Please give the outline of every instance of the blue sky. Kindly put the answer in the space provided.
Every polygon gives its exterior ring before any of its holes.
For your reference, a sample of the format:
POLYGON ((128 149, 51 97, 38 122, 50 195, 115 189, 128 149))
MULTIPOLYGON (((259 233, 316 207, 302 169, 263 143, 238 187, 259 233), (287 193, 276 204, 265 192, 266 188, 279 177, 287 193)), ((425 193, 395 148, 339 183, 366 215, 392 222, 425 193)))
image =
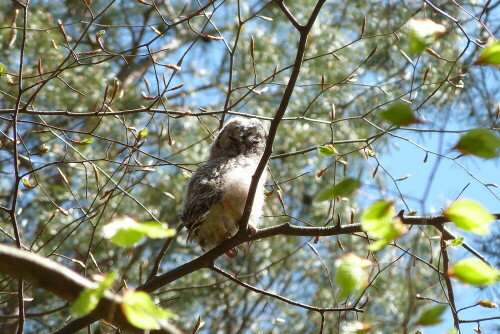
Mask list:
MULTIPOLYGON (((500 212, 500 189, 492 187, 487 188, 482 184, 476 178, 487 184, 492 183, 500 185, 500 158, 488 160, 469 156, 460 158, 459 162, 472 173, 472 176, 452 160, 441 159, 435 168, 437 157, 430 154, 427 163, 423 163, 425 152, 404 140, 394 139, 395 148, 388 154, 382 154, 378 157, 381 162, 396 179, 410 174, 408 178, 397 183, 402 193, 417 199, 422 199, 424 190, 433 172, 434 177, 425 202, 424 214, 437 214, 461 193, 460 198, 466 198, 476 200, 490 211, 496 213, 500 212)), ((482 299, 491 300, 500 305, 500 296, 492 294, 492 289, 483 290, 454 281, 454 289, 457 308, 462 308, 473 304, 482 299)), ((402 130, 400 134, 419 143, 427 149, 438 153, 439 133, 427 133, 423 136, 409 131, 402 130)), ((473 319, 500 316, 500 309, 487 309, 480 307, 475 307, 458 313, 461 319, 473 319)), ((421 329, 427 334, 437 334, 446 333, 453 325, 452 313, 448 310, 441 325, 421 329)), ((450 150, 459 138, 457 134, 445 134, 443 140, 443 148, 442 153, 455 158, 459 154, 450 150)), ((458 235, 465 237, 465 241, 478 249, 477 241, 481 238, 461 231, 451 224, 448 226, 458 235)), ((450 256, 452 261, 472 255, 463 249, 450 250, 450 256)), ((475 323, 461 325, 462 333, 474 333, 472 329, 478 326, 475 323)), ((417 209, 421 215, 422 206, 420 202, 409 200, 410 209, 417 209)), ((495 321, 482 322, 481 328, 484 330, 493 325, 495 321)), ((460 125, 450 123, 447 129, 452 130, 464 129, 460 125)), ((499 227, 498 221, 494 229, 499 227)))

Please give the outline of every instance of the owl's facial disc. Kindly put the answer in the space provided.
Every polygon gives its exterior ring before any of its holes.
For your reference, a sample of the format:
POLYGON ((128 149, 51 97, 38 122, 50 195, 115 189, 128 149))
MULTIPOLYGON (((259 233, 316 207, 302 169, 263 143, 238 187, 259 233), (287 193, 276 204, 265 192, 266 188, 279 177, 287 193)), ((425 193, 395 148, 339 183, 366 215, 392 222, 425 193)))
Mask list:
POLYGON ((261 142, 263 138, 257 133, 254 133, 245 138, 245 140, 249 141, 251 144, 255 145, 261 142))
POLYGON ((241 154, 248 155, 262 154, 265 146, 266 132, 261 123, 257 120, 252 120, 236 118, 227 123, 220 134, 212 147, 211 158, 226 156, 236 156, 241 154))

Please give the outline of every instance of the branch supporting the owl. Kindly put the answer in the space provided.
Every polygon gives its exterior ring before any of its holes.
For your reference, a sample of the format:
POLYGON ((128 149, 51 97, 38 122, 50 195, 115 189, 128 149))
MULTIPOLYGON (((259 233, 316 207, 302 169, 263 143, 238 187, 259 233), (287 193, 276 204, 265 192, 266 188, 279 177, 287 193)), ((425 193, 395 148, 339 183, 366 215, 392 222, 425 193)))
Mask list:
POLYGON ((295 60, 289 81, 285 89, 282 99, 270 126, 264 152, 253 176, 246 201, 245 208, 239 226, 239 231, 235 237, 247 234, 248 223, 252 207, 259 181, 266 167, 268 161, 272 153, 272 148, 278 127, 284 116, 297 81, 303 61, 307 43, 307 39, 313 25, 317 18, 322 7, 326 0, 319 0, 316 5, 306 25, 299 28, 300 36, 295 60))
MULTIPOLYGON (((152 292, 159 289, 168 284, 203 268, 214 270, 214 261, 221 256, 227 251, 237 246, 246 242, 281 235, 308 236, 324 236, 345 235, 362 232, 361 224, 340 225, 328 227, 312 227, 298 226, 287 223, 259 230, 254 234, 249 236, 245 234, 237 235, 215 248, 199 257, 176 268, 168 272, 150 279, 144 284, 138 287, 137 290, 152 292)), ((405 225, 410 225, 433 226, 442 231, 444 240, 453 239, 456 237, 443 225, 449 221, 445 216, 412 216, 410 217, 400 217, 402 221, 405 225)), ((77 328, 83 328, 87 325, 100 319, 92 314, 77 319, 66 326, 67 328, 74 323, 80 326, 77 328)), ((487 263, 484 257, 478 252, 471 247, 464 243, 463 247, 480 259, 487 263)), ((493 214, 497 220, 500 219, 500 213, 493 214)), ((322 309, 318 308, 317 312, 323 313, 322 309)), ((61 333, 70 333, 70 331, 66 331, 61 333)))
MULTIPOLYGON (((255 234, 250 235, 242 234, 238 234, 217 247, 195 259, 165 273, 155 277, 137 288, 147 292, 152 292, 191 273, 204 268, 211 269, 215 260, 229 250, 246 242, 267 238, 280 235, 307 236, 324 236, 347 235, 362 232, 361 224, 355 224, 331 226, 327 227, 319 227, 299 226, 288 223, 282 224, 258 230, 255 234)), ((408 217, 400 217, 402 221, 405 225, 410 225, 433 226, 443 231, 444 240, 455 239, 455 236, 443 225, 449 221, 445 216, 410 216, 408 217)), ((481 254, 465 243, 464 242, 463 247, 476 257, 488 264, 489 264, 481 254)), ((498 221, 500 218, 500 213, 493 214, 498 221)))
MULTIPOLYGON (((248 241, 258 240, 278 235, 309 236, 326 236, 343 235, 362 232, 361 224, 340 225, 325 227, 319 227, 299 226, 288 223, 282 224, 259 230, 254 234, 248 237, 248 241)), ((445 240, 452 240, 457 237, 444 225, 450 221, 444 216, 409 216, 407 217, 400 217, 401 221, 406 225, 434 226, 441 231, 445 240)), ((461 246, 479 259, 490 266, 492 266, 481 253, 465 242, 461 246)), ((500 220, 500 213, 493 214, 497 220, 500 220)))
POLYGON ((327 312, 346 312, 351 311, 363 313, 364 311, 361 309, 353 307, 343 308, 323 308, 301 303, 273 293, 267 291, 256 287, 244 282, 240 280, 236 277, 215 266, 212 266, 211 270, 225 277, 243 287, 255 292, 284 302, 288 304, 309 310, 318 312, 322 313, 327 312))

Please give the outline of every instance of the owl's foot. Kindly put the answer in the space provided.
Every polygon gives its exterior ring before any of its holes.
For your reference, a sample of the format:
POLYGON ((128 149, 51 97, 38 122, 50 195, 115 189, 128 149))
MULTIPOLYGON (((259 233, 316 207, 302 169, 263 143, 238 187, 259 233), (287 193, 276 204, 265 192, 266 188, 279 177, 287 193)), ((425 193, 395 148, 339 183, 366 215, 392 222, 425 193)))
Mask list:
POLYGON ((257 231, 257 229, 253 226, 249 224, 247 228, 248 234, 250 235, 254 235, 257 231))
POLYGON ((234 248, 230 250, 225 253, 226 256, 232 259, 236 257, 238 253, 237 249, 234 248))

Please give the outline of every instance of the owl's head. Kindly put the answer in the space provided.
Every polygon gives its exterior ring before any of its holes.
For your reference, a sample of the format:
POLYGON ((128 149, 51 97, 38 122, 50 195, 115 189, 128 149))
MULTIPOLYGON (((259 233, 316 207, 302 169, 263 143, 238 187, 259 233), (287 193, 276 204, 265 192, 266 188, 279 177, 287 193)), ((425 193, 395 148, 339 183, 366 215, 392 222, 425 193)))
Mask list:
POLYGON ((210 148, 210 159, 221 157, 230 157, 240 155, 256 155, 261 156, 263 153, 267 136, 266 132, 261 122, 256 119, 249 119, 240 117, 236 117, 226 123, 213 143, 210 148))

